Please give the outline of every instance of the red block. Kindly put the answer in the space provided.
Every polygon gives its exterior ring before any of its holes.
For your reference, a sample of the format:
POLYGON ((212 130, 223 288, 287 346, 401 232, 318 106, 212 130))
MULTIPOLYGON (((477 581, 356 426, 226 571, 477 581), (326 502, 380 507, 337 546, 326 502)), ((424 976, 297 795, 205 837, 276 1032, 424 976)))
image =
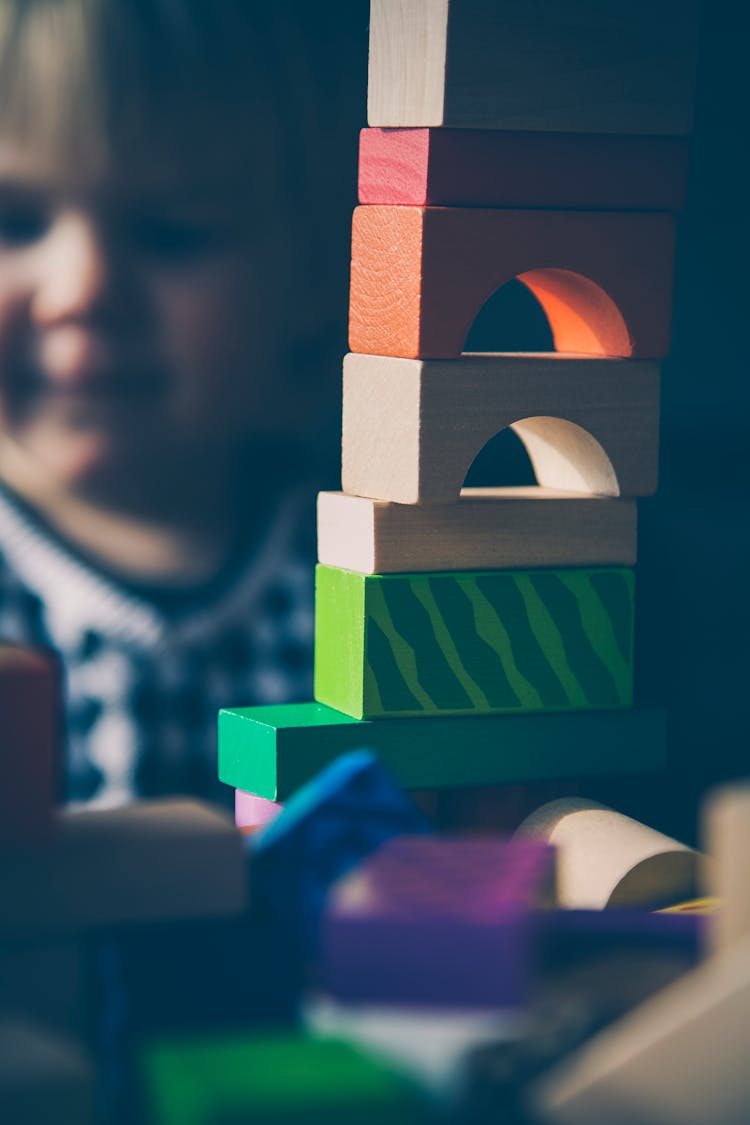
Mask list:
POLYGON ((684 138, 512 132, 435 128, 389 129, 370 128, 361 130, 359 154, 359 200, 362 204, 638 210, 677 211, 684 207, 687 172, 688 146, 684 138))
POLYGON ((352 352, 407 358, 454 359, 461 355, 473 321, 490 295, 516 277, 534 293, 548 317, 557 352, 617 357, 661 359, 670 348, 674 224, 668 214, 594 211, 556 211, 384 206, 362 206, 355 209, 353 221, 349 339, 352 352))
POLYGON ((35 843, 49 834, 57 792, 58 747, 62 713, 58 667, 50 655, 3 643, 0 647, 0 822, 0 845, 35 843))

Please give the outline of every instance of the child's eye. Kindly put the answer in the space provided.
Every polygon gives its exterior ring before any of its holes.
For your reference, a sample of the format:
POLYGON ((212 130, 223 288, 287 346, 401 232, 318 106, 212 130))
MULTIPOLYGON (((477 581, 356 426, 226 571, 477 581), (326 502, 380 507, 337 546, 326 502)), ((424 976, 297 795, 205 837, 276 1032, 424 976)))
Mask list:
POLYGON ((177 264, 188 263, 206 256, 220 248, 225 240, 222 229, 211 225, 158 218, 142 218, 134 222, 130 229, 130 238, 135 249, 142 254, 167 264, 177 264))
POLYGON ((35 203, 0 203, 0 244, 12 247, 18 247, 31 244, 43 237, 49 228, 49 217, 44 207, 35 203))

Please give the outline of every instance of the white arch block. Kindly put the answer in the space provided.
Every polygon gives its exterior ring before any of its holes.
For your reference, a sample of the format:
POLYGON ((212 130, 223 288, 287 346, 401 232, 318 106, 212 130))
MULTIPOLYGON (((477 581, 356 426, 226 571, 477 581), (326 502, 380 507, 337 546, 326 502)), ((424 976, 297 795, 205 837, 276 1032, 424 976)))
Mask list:
POLYGON ((525 444, 539 485, 554 489, 600 495, 632 497, 649 495, 656 490, 658 473, 659 363, 653 361, 546 354, 467 355, 455 360, 422 360, 351 354, 344 361, 342 484, 345 493, 408 504, 456 501, 473 460, 488 440, 510 425, 525 444))

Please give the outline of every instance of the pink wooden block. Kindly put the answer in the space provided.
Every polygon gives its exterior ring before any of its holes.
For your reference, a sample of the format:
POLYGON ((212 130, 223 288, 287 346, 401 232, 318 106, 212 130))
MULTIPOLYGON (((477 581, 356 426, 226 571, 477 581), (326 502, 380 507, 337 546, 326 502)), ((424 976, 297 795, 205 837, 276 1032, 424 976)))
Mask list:
POLYGON ((244 829, 261 827, 274 819, 283 808, 282 804, 263 798, 236 788, 235 793, 235 822, 238 828, 244 829))

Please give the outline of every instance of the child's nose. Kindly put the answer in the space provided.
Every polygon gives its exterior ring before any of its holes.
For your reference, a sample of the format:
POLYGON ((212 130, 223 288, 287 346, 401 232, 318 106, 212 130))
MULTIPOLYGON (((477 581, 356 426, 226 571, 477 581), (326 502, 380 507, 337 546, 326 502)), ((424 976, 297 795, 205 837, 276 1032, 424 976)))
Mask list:
POLYGON ((68 321, 86 320, 98 314, 111 302, 113 282, 113 264, 111 252, 96 225, 85 217, 75 214, 69 214, 59 219, 50 233, 39 261, 39 269, 32 301, 32 316, 40 326, 45 327, 68 321))

